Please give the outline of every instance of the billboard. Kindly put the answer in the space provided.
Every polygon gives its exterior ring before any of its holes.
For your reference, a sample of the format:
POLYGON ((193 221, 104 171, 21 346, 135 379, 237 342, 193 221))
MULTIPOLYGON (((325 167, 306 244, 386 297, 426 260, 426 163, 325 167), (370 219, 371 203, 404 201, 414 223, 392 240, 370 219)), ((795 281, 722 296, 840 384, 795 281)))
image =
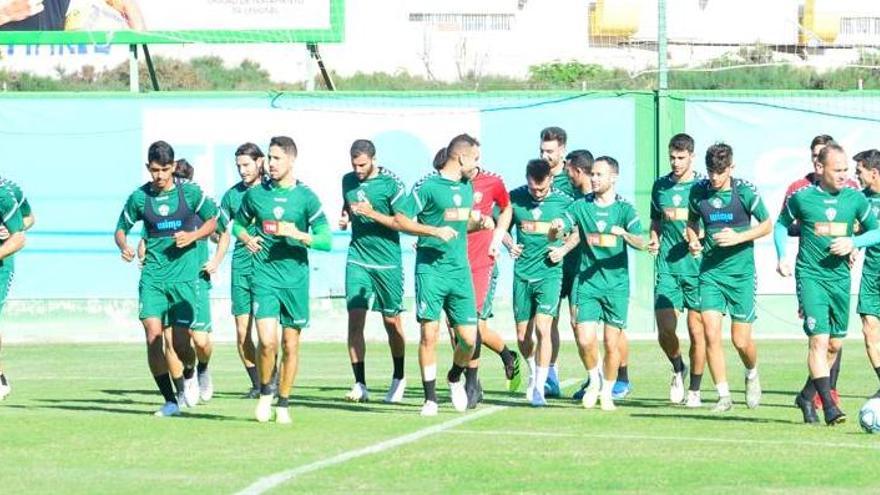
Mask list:
POLYGON ((0 44, 125 44, 170 43, 324 42, 341 42, 343 38, 344 14, 344 0, 0 0, 0 44))

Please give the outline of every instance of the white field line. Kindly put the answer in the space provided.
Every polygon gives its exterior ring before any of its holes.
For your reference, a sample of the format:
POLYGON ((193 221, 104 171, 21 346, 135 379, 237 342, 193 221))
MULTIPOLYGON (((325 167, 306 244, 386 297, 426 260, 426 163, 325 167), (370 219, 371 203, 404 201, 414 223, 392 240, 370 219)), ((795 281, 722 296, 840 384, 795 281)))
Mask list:
MULTIPOLYGON (((260 495, 284 483, 302 475, 340 464, 365 456, 378 453, 417 441, 429 436, 447 431, 462 424, 505 410, 508 406, 492 406, 454 419, 401 436, 393 438, 359 449, 344 452, 335 456, 286 470, 261 478, 242 490, 235 495, 260 495)), ((580 382, 580 379, 570 379, 561 383, 560 388, 580 382)))

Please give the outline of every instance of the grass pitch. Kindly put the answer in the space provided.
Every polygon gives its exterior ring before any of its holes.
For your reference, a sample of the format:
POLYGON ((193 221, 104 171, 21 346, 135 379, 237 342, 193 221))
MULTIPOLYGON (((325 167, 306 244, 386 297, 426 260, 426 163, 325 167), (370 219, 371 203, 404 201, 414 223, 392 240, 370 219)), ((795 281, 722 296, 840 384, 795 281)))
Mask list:
MULTIPOLYGON (((216 391, 214 400, 168 420, 151 416, 161 402, 147 369, 142 345, 15 345, 3 347, 4 364, 14 393, 0 404, 0 493, 159 493, 216 494, 235 493, 274 473, 288 473, 269 493, 358 492, 446 493, 567 492, 733 493, 772 492, 840 493, 877 492, 876 465, 880 455, 880 435, 863 434, 857 425, 857 409, 878 386, 859 342, 849 341, 839 385, 849 422, 836 428, 805 426, 792 402, 805 377, 805 342, 765 341, 758 344, 764 403, 755 411, 744 405, 742 368, 731 349, 727 359, 736 408, 723 416, 708 411, 716 396, 708 372, 703 383, 704 410, 691 410, 667 404, 669 365, 654 342, 633 342, 629 369, 635 392, 612 413, 584 409, 571 400, 552 400, 549 408, 533 410, 519 396, 506 393, 499 359, 485 351, 481 376, 487 396, 476 412, 454 413, 444 386, 440 389, 441 413, 437 418, 420 418, 421 393, 415 346, 408 349, 407 371, 409 386, 403 405, 381 404, 390 374, 390 360, 384 343, 368 343, 367 374, 375 402, 353 405, 342 400, 352 381, 344 344, 303 344, 299 382, 293 392, 292 425, 258 424, 253 419, 254 401, 241 398, 248 382, 232 346, 218 345, 211 367, 216 391), (377 453, 362 450, 378 444, 377 453)), ((560 366, 561 379, 573 382, 563 391, 570 396, 583 373, 571 342, 564 344, 560 366)), ((451 355, 444 347, 439 368, 446 369, 451 355)))

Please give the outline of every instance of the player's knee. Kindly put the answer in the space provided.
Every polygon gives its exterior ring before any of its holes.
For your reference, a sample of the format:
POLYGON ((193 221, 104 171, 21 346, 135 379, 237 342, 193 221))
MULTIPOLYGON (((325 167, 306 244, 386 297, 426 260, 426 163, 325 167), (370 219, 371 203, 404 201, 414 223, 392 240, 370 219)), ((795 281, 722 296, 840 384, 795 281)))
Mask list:
POLYGON ((736 349, 741 351, 746 349, 750 346, 751 342, 751 337, 748 335, 733 335, 732 340, 733 344, 736 349))

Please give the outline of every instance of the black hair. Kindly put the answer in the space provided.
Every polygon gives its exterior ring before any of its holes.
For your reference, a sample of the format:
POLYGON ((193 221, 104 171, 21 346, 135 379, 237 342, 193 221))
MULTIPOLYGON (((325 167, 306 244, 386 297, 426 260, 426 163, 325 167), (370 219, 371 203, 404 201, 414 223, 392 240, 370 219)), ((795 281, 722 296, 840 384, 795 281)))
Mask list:
POLYGON ((818 135, 813 138, 810 145, 810 151, 818 145, 826 145, 835 142, 834 138, 826 134, 821 134, 823 135, 818 135))
POLYGON ((619 174, 619 164, 617 160, 612 157, 608 156, 601 156, 595 159, 594 164, 601 161, 607 163, 614 173, 619 174))
POLYGON ((435 170, 439 170, 443 168, 447 160, 447 150, 445 147, 439 149, 435 154, 433 161, 433 167, 435 170))
POLYGON ((551 172, 550 165, 546 160, 540 159, 530 159, 526 166, 526 176, 537 182, 543 182, 548 176, 549 178, 551 172))
POLYGON ((188 180, 192 180, 194 175, 194 167, 184 158, 182 158, 175 161, 175 169, 172 175, 176 178, 188 180))
POLYGON ((733 151, 731 147, 725 143, 721 142, 718 142, 709 147, 706 152, 705 160, 707 171, 714 172, 722 172, 733 164, 733 151))
POLYGON ((542 142, 553 141, 557 141, 561 145, 565 145, 567 142, 567 134, 565 130, 559 127, 552 126, 542 129, 540 136, 542 142))
POLYGON ((670 139, 669 144, 669 151, 686 151, 690 153, 694 153, 695 146, 694 139, 689 135, 685 133, 680 133, 675 135, 670 139))
POLYGON ((358 139, 353 142, 350 149, 350 157, 353 159, 360 155, 365 155, 371 159, 375 158, 376 152, 375 146, 370 140, 362 139, 358 139))
POLYGON ((479 140, 467 134, 461 134, 456 136, 451 140, 446 149, 446 154, 447 158, 457 158, 466 148, 468 149, 474 147, 480 146, 479 140))
POLYGON ((156 163, 164 165, 172 164, 175 160, 174 151, 170 144, 162 140, 152 143, 149 147, 147 157, 148 163, 156 163))
POLYGON ((259 158, 263 158, 265 156, 259 146, 255 144, 250 142, 246 142, 238 147, 235 152, 235 157, 244 156, 248 156, 255 161, 259 158))
POLYGON ((590 172, 594 162, 594 158, 591 152, 585 149, 578 149, 567 154, 566 159, 566 163, 567 165, 578 169, 586 173, 590 172))
POLYGON ((271 138, 270 143, 270 147, 275 146, 282 148, 287 155, 292 156, 297 156, 298 151, 295 143, 293 139, 287 136, 276 136, 271 138))

